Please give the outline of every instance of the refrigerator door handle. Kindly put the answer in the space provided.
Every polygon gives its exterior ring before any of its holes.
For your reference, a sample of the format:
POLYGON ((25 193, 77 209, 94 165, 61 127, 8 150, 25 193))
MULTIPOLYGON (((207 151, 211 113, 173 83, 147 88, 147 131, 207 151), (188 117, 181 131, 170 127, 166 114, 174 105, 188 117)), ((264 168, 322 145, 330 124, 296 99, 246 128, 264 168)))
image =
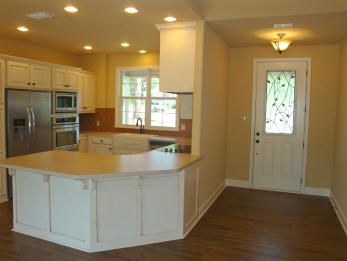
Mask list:
POLYGON ((31 144, 32 128, 32 122, 31 115, 29 107, 26 108, 26 109, 28 121, 28 128, 29 138, 27 142, 27 147, 30 151, 31 144))
POLYGON ((30 108, 31 114, 32 128, 32 133, 35 134, 35 129, 36 125, 35 114, 33 109, 32 107, 30 108))

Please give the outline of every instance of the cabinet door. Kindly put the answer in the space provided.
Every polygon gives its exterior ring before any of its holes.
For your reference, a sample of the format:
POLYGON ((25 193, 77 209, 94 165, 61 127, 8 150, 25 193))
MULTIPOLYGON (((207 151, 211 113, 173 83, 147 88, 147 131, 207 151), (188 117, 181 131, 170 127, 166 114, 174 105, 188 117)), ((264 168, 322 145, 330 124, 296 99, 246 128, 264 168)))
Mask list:
POLYGON ((17 170, 15 177, 15 191, 17 214, 17 222, 23 224, 31 226, 36 228, 45 230, 49 230, 50 225, 49 216, 49 185, 45 178, 47 176, 39 174, 26 171, 17 170))
POLYGON ((138 177, 131 177, 129 178, 121 178, 110 180, 101 181, 97 182, 97 199, 98 241, 100 242, 136 237, 139 233, 139 208, 140 202, 138 194, 138 177))
POLYGON ((96 144, 91 145, 93 146, 93 152, 97 154, 106 155, 112 155, 112 146, 108 145, 96 144))
POLYGON ((196 33, 194 28, 175 28, 171 29, 165 29, 160 31, 160 92, 186 92, 188 93, 193 92, 194 88, 195 64, 196 33))
POLYGON ((64 69, 58 68, 54 68, 53 71, 53 88, 56 89, 61 89, 68 88, 67 79, 67 71, 64 69))
POLYGON ((65 178, 51 176, 50 181, 51 218, 51 232, 81 240, 85 240, 88 231, 87 216, 91 214, 88 211, 88 190, 84 189, 83 183, 82 181, 65 178))
POLYGON ((41 88, 50 89, 51 87, 51 70, 50 66, 48 66, 32 64, 31 67, 31 78, 32 86, 37 88, 41 88))
POLYGON ((88 151, 87 138, 86 136, 80 136, 79 148, 79 152, 86 152, 88 151))
POLYGON ((30 70, 30 64, 28 63, 9 61, 7 63, 7 85, 13 87, 31 87, 30 70))
POLYGON ((86 75, 84 79, 83 95, 84 107, 89 112, 95 112, 95 77, 92 75, 86 75))
POLYGON ((78 90, 78 73, 76 72, 71 71, 67 71, 67 82, 66 82, 69 88, 78 90))
POLYGON ((143 178, 142 191, 142 235, 148 235, 178 230, 178 211, 179 189, 179 175, 168 175, 166 176, 150 176, 143 178))

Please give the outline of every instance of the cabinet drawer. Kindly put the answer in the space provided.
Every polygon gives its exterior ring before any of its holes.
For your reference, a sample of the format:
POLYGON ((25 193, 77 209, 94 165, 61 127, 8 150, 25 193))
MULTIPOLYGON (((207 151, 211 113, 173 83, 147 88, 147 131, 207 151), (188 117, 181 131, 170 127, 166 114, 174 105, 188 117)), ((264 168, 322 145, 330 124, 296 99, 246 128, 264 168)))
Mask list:
POLYGON ((112 137, 105 137, 93 136, 91 139, 93 144, 97 143, 95 144, 105 144, 112 145, 113 140, 112 137))

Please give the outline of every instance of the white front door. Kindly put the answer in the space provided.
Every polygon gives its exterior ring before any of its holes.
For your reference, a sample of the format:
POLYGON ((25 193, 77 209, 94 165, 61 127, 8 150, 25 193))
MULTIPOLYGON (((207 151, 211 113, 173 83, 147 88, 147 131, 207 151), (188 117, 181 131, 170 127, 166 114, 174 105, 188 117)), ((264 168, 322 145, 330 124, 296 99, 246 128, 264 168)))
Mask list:
POLYGON ((305 115, 306 88, 307 82, 307 63, 298 61, 292 62, 257 62, 255 67, 256 87, 254 143, 253 158, 253 186, 259 188, 299 192, 301 187, 304 149, 305 115))

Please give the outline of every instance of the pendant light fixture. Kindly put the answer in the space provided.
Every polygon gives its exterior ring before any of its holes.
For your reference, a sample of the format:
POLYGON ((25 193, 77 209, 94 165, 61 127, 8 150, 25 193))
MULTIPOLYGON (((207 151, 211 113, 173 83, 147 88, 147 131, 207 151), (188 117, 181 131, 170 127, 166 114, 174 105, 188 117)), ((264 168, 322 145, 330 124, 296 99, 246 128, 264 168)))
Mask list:
POLYGON ((272 40, 271 42, 270 42, 275 50, 280 54, 284 51, 291 45, 292 41, 288 40, 289 39, 284 39, 284 38, 286 34, 284 33, 279 33, 277 34, 279 38, 279 39, 272 40))

